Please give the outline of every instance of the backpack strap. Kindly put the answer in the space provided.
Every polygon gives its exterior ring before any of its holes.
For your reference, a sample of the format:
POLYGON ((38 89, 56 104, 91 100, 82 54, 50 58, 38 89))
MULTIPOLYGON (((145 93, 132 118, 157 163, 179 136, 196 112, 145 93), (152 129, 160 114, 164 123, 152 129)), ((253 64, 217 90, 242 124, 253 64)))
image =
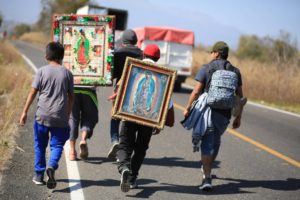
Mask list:
POLYGON ((231 71, 233 69, 232 66, 229 61, 225 60, 224 64, 221 68, 214 63, 214 61, 213 61, 209 63, 206 71, 207 79, 204 91, 207 92, 208 92, 210 86, 212 75, 215 71, 222 69, 226 70, 230 70, 231 71))

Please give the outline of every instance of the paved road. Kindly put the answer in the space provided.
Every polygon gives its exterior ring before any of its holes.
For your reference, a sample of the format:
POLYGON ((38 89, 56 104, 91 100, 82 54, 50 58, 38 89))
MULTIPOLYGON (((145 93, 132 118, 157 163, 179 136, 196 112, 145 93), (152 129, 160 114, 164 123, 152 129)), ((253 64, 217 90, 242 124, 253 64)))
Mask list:
MULTIPOLYGON (((99 115, 100 121, 96 128, 93 139, 89 141, 90 157, 86 162, 80 161, 70 163, 77 166, 80 178, 75 175, 74 166, 70 167, 73 171, 68 175, 66 160, 62 158, 60 167, 57 173, 58 187, 54 190, 48 190, 44 187, 37 187, 31 182, 33 165, 32 128, 33 109, 31 109, 32 114, 27 126, 20 130, 20 136, 17 140, 17 144, 25 151, 16 150, 8 169, 3 174, 0 190, 0 199, 74 199, 82 197, 87 200, 102 199, 174 199, 232 199, 236 200, 241 199, 249 200, 256 199, 289 199, 293 200, 300 199, 300 129, 298 125, 300 121, 299 117, 286 114, 248 104, 243 117, 242 127, 235 132, 229 129, 225 134, 222 140, 221 151, 213 170, 214 178, 213 182, 214 190, 209 193, 203 193, 198 188, 201 181, 200 162, 200 154, 192 153, 190 132, 183 129, 179 123, 182 118, 181 106, 185 105, 189 94, 192 90, 184 89, 179 93, 173 93, 173 99, 177 106, 175 110, 176 123, 174 128, 167 128, 159 135, 153 136, 147 156, 140 172, 138 183, 140 187, 127 193, 121 193, 119 186, 119 175, 115 164, 105 158, 110 145, 109 136, 109 125, 111 104, 105 100, 110 94, 112 88, 104 87, 97 90, 100 107, 99 115)), ((27 56, 39 67, 43 62, 42 50, 23 43, 15 43, 16 47, 27 56)))

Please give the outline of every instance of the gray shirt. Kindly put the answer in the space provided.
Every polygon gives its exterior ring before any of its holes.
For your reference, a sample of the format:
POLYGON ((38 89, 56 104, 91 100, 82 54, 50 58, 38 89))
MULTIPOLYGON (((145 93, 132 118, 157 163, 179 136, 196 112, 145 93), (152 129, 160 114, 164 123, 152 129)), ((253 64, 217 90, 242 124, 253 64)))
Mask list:
POLYGON ((61 66, 46 65, 42 67, 38 70, 32 83, 32 87, 39 91, 38 104, 35 118, 37 122, 46 126, 51 127, 68 127, 68 115, 67 111, 68 107, 68 93, 73 93, 73 76, 71 72, 65 68, 61 66))

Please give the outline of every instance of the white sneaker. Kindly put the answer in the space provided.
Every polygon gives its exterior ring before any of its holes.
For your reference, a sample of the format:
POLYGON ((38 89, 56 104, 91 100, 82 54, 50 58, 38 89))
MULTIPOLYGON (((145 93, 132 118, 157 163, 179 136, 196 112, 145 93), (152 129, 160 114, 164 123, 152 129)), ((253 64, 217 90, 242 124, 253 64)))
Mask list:
POLYGON ((130 184, 129 180, 130 172, 128 169, 126 169, 122 171, 121 177, 121 181, 120 185, 122 193, 123 192, 128 192, 130 189, 130 184))
POLYGON ((116 154, 118 150, 118 146, 119 144, 120 143, 117 142, 113 143, 113 144, 110 149, 108 153, 108 156, 106 156, 110 159, 114 159, 115 161, 116 157, 116 154))

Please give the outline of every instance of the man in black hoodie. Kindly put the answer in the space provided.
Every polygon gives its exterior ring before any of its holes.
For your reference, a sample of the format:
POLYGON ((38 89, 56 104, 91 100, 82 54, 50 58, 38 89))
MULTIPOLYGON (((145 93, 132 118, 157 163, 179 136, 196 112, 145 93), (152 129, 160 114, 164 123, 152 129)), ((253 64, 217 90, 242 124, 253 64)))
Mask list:
MULTIPOLYGON (((143 51, 136 46, 135 46, 137 42, 137 38, 136 34, 133 30, 129 29, 125 30, 122 36, 122 44, 121 48, 120 48, 115 51, 114 58, 114 62, 113 79, 115 79, 115 85, 117 84, 120 79, 122 75, 123 69, 126 59, 126 57, 130 57, 140 59, 142 59, 143 55, 143 51)), ((108 154, 108 158, 112 159, 116 159, 116 153, 118 148, 119 142, 119 128, 120 120, 111 118, 111 122, 110 129, 111 141, 112 145, 110 149, 108 154)))

